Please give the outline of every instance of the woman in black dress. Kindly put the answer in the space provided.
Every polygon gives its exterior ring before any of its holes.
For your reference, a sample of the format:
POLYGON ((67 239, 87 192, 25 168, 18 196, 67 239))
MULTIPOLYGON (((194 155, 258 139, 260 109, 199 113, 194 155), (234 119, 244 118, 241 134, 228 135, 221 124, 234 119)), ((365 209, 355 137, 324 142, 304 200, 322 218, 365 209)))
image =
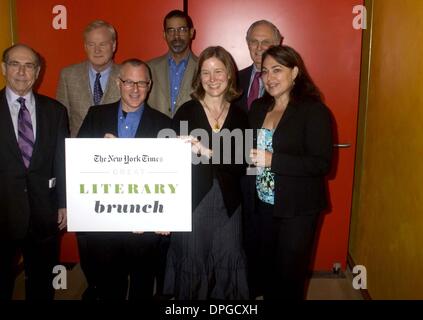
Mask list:
POLYGON ((180 135, 184 134, 183 126, 187 124, 193 151, 192 180, 192 232, 172 233, 169 247, 165 280, 165 293, 174 295, 176 299, 248 299, 248 287, 246 277, 246 258, 242 249, 241 218, 241 200, 240 179, 246 170, 242 160, 243 152, 243 132, 248 124, 247 116, 239 109, 230 104, 239 94, 236 88, 236 71, 232 56, 223 48, 218 46, 205 49, 200 55, 198 68, 193 80, 193 99, 182 105, 175 115, 173 121, 175 131, 180 135))

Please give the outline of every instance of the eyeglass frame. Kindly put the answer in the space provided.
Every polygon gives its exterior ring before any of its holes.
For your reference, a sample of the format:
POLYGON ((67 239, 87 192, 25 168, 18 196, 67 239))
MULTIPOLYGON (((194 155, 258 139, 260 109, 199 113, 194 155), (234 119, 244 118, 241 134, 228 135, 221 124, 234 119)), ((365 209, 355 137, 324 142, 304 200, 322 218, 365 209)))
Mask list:
POLYGON ((151 80, 146 81, 144 80, 136 81, 128 80, 124 80, 119 77, 119 79, 122 83, 125 88, 131 89, 135 87, 136 84, 137 86, 137 88, 141 88, 143 89, 148 88, 151 83, 151 80))
POLYGON ((21 67, 25 69, 26 70, 35 71, 39 66, 35 63, 31 63, 29 62, 25 63, 21 63, 17 61, 11 60, 13 61, 8 61, 4 63, 9 67, 13 69, 19 70, 21 67))
POLYGON ((165 31, 168 36, 174 36, 177 32, 179 35, 183 35, 188 34, 188 33, 190 29, 188 26, 182 26, 180 27, 175 28, 171 27, 168 28, 167 27, 165 31))

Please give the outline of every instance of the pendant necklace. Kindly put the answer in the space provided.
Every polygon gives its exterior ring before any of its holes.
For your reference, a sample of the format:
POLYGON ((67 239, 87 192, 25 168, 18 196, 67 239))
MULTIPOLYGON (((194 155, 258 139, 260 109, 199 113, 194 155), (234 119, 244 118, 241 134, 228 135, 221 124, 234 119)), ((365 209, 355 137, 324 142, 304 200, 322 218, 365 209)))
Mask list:
POLYGON ((204 105, 209 112, 210 114, 213 118, 215 122, 213 126, 212 127, 212 131, 216 133, 220 132, 221 128, 219 125, 219 120, 224 112, 226 108, 223 106, 225 102, 224 101, 221 105, 222 111, 221 109, 220 113, 217 118, 214 117, 209 106, 206 103, 204 99, 203 101, 204 105))

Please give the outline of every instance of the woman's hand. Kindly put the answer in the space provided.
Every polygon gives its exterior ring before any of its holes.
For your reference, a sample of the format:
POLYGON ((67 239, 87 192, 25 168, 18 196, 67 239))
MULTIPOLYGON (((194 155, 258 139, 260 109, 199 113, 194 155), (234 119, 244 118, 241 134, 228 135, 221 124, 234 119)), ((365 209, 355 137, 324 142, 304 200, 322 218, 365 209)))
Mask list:
POLYGON ((110 133, 106 133, 104 137, 105 138, 118 138, 116 136, 110 133))
POLYGON ((250 158, 253 164, 257 167, 269 167, 271 166, 272 158, 272 153, 268 151, 266 151, 262 149, 251 149, 250 154, 250 158))
POLYGON ((200 141, 196 138, 192 136, 179 136, 181 139, 188 143, 191 143, 191 148, 192 152, 198 155, 205 156, 210 159, 212 156, 213 151, 209 149, 202 145, 200 141))

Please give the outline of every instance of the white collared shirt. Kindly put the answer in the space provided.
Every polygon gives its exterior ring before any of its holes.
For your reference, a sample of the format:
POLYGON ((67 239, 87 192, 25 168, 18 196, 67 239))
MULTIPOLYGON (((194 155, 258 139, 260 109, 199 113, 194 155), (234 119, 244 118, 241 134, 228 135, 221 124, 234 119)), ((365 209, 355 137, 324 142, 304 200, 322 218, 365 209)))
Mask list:
MULTIPOLYGON (((20 96, 13 92, 10 88, 6 87, 6 97, 8 104, 15 133, 16 139, 18 139, 18 116, 20 108, 20 104, 17 100, 20 96)), ((34 141, 36 137, 36 116, 35 99, 34 95, 32 91, 31 91, 22 97, 25 98, 25 104, 30 113, 33 128, 34 136, 34 141)))

